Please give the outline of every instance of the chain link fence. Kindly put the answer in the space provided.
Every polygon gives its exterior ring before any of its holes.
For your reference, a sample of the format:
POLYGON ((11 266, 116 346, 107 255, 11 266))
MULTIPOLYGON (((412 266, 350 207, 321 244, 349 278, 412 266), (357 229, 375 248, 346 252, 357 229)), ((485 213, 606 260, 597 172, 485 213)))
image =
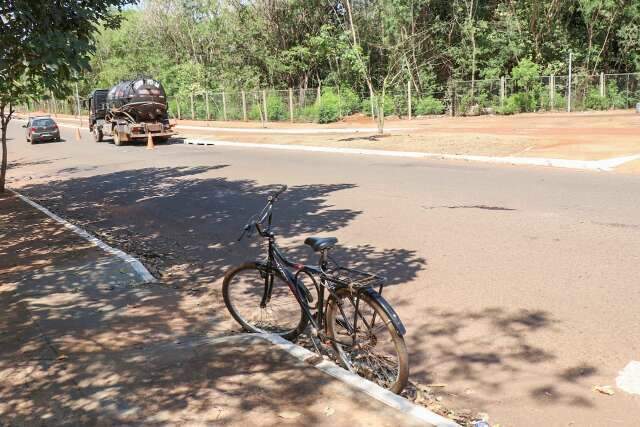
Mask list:
POLYGON ((469 81, 455 81, 451 83, 453 94, 453 115, 502 114, 511 114, 523 112, 604 110, 633 108, 640 100, 640 73, 623 74, 573 75, 569 85, 569 76, 543 76, 536 81, 518 85, 512 78, 469 81))
MULTIPOLYGON (((510 78, 491 79, 470 81, 451 81, 444 87, 428 93, 418 93, 411 84, 390 88, 386 92, 383 100, 371 98, 368 92, 356 92, 348 88, 331 87, 299 89, 208 92, 168 94, 169 114, 171 118, 202 121, 319 122, 324 123, 338 120, 357 113, 373 116, 382 105, 385 115, 407 118, 422 116, 447 114, 451 115, 512 114, 523 112, 603 110, 633 108, 640 100, 640 73, 623 74, 573 75, 569 84, 569 76, 545 76, 523 85, 510 78)), ((25 111, 44 111, 50 114, 87 115, 86 102, 80 102, 80 112, 75 97, 56 99, 52 97, 20 107, 25 111)))

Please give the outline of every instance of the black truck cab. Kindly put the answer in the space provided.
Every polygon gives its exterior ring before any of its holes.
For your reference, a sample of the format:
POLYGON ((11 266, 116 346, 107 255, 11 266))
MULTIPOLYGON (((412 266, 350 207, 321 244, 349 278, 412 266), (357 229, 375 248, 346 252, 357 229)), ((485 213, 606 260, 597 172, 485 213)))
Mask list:
POLYGON ((88 100, 89 114, 89 129, 94 135, 97 141, 103 141, 103 126, 105 121, 105 117, 108 109, 107 106, 107 97, 109 90, 107 89, 96 89, 90 93, 88 100))

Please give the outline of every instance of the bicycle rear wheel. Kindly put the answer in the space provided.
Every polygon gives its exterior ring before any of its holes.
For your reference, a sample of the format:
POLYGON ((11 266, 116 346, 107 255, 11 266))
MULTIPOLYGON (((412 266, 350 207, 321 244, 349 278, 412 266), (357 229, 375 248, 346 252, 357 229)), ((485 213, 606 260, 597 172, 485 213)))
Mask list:
POLYGON ((351 371, 395 393, 400 393, 407 384, 409 372, 407 349, 403 338, 396 330, 391 320, 379 303, 365 293, 353 294, 347 289, 339 289, 336 293, 337 298, 332 295, 328 300, 326 314, 326 325, 328 337, 333 340, 333 345, 342 364, 351 371))
POLYGON ((286 339, 293 340, 306 328, 308 321, 295 297, 284 280, 273 271, 269 272, 265 268, 254 262, 250 262, 231 269, 225 276, 223 283, 223 297, 228 310, 234 318, 246 331, 256 333, 271 333, 279 335, 286 339), (266 280, 272 280, 272 290, 270 296, 265 296, 266 280))

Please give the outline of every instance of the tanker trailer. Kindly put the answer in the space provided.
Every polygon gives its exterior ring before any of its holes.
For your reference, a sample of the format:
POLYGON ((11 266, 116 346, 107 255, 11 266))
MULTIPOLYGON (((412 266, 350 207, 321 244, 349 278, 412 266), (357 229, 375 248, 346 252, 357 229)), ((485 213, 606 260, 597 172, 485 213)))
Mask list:
POLYGON ((166 142, 174 133, 168 118, 166 95, 162 86, 158 81, 148 78, 138 78, 138 79, 120 82, 109 90, 99 89, 92 91, 89 100, 89 128, 97 142, 103 141, 104 136, 112 136, 114 143, 118 146, 127 141, 146 140, 150 134, 156 142, 166 142))

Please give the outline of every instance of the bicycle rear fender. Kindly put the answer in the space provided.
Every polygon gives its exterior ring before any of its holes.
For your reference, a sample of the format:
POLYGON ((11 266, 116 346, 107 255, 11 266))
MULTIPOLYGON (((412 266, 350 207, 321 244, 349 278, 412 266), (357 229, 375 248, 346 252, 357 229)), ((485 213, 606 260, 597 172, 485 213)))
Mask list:
POLYGON ((365 288, 361 290, 362 293, 366 293, 369 297, 376 301, 390 318, 394 327, 400 336, 404 336, 406 332, 406 329, 403 324, 398 315, 388 302, 376 291, 372 288, 365 288))

